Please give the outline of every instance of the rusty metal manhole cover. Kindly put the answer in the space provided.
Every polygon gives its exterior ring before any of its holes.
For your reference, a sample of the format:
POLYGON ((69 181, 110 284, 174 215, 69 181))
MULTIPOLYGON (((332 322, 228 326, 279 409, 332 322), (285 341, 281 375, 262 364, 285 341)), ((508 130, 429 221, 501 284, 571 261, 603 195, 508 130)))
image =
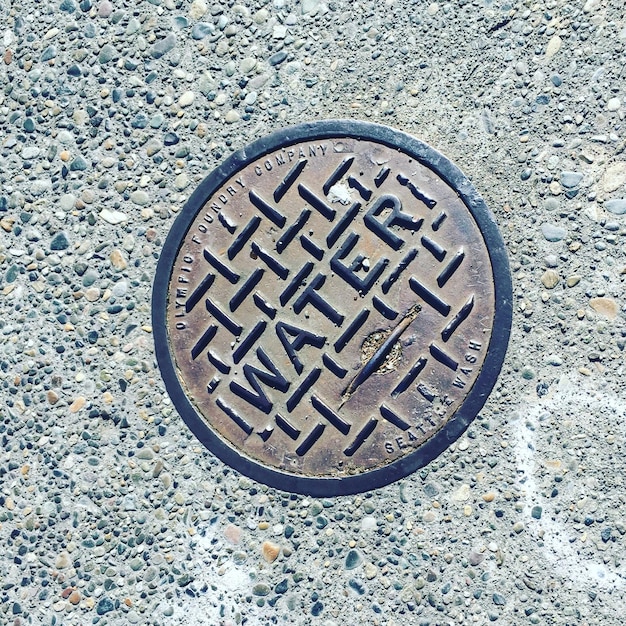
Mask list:
POLYGON ((449 161, 421 141, 386 127, 354 121, 326 121, 285 129, 235 153, 201 183, 174 224, 163 249, 155 280, 153 312, 157 358, 169 393, 178 411, 198 438, 221 459, 247 475, 278 488, 317 495, 351 494, 385 485, 428 463, 460 436, 483 405, 499 373, 508 341, 511 319, 511 284, 504 246, 492 217, 468 179, 449 161))

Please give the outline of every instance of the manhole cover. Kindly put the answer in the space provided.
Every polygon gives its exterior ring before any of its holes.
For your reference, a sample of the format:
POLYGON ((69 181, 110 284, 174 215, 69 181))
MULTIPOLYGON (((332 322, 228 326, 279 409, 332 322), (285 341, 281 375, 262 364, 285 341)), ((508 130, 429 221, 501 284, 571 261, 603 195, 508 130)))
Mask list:
POLYGON ((169 393, 178 411, 198 438, 222 460, 251 477, 281 489, 318 495, 354 493, 385 485, 428 463, 460 436, 483 405, 500 370, 508 341, 511 318, 511 285, 504 245, 488 210, 466 177, 438 152, 406 134, 381 126, 353 121, 326 121, 285 129, 235 153, 201 183, 174 224, 163 249, 156 276, 153 310, 157 358, 169 393))

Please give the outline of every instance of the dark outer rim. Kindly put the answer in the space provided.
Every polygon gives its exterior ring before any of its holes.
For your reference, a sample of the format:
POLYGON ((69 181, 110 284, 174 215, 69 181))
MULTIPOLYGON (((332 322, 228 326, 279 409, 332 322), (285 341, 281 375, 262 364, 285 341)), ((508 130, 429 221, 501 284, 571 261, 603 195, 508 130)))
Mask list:
POLYGON ((255 141, 231 155, 202 181, 190 197, 172 226, 162 249, 155 276, 152 304, 152 321, 157 361, 169 396, 187 425, 201 442, 222 461, 243 474, 277 489, 320 497, 354 494, 382 487, 407 476, 436 458, 465 431, 483 406, 496 381, 505 357, 512 323, 512 287, 508 260, 503 240, 488 208, 467 177, 449 160, 433 148, 404 132, 373 123, 349 120, 325 120, 288 127, 255 141), (231 447, 216 434, 198 414, 184 392, 177 376, 170 351, 166 323, 167 294, 173 264, 181 244, 194 219, 207 199, 225 182, 249 163, 288 144, 317 140, 347 137, 373 141, 401 150, 433 171, 457 192, 477 223, 487 246, 495 284, 495 313, 491 339, 479 376, 461 406, 444 427, 413 452, 383 467, 357 475, 334 478, 323 478, 291 474, 264 466, 231 447))

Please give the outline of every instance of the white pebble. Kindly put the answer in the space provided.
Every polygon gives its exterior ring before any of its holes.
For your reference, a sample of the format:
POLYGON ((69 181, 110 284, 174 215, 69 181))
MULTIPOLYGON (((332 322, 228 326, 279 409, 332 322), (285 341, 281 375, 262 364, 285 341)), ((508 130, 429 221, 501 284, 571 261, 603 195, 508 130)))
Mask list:
POLYGON ((229 110, 226 114, 224 120, 228 123, 233 123, 239 121, 240 117, 239 113, 237 111, 233 110, 229 110))
POLYGON ((194 91, 186 91, 179 97, 178 103, 180 107, 186 107, 192 104, 194 100, 195 96, 194 91))
POLYGON ((546 50, 545 56, 547 60, 551 59, 553 57, 558 53, 561 48, 562 44, 562 40, 558 35, 554 35, 548 43, 546 50))
POLYGON ((99 215, 102 219, 110 224, 115 225, 122 223, 128 219, 127 215, 119 211, 111 210, 107 208, 103 208, 99 215))
POLYGON ((621 102, 619 98, 615 97, 610 99, 609 99, 607 103, 607 109, 610 111, 617 111, 621 106, 621 102))
POLYGON ((191 5, 189 12, 190 16, 194 19, 199 19, 206 13, 208 8, 206 3, 202 0, 194 0, 191 5))

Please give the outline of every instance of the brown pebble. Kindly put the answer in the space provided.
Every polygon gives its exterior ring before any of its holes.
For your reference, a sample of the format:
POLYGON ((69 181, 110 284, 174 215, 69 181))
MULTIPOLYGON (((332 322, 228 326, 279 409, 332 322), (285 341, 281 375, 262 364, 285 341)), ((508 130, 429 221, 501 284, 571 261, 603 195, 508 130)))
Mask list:
POLYGON ((90 287, 85 291, 84 295, 85 299, 89 302, 93 302, 97 301, 100 297, 101 292, 99 288, 97 287, 90 287))
POLYGON ((491 502, 495 499, 495 495, 493 492, 484 493, 482 497, 485 502, 491 502))
POLYGON ((109 259, 112 267, 117 271, 121 271, 127 268, 128 263, 123 252, 118 249, 116 249, 111 252, 109 259))
POLYGON ((611 298, 601 297, 590 299, 590 306, 599 314, 611 320, 615 319, 618 313, 618 306, 615 300, 611 298))
POLYGON ((15 222, 15 218, 11 216, 10 216, 0 220, 0 227, 7 232, 12 232, 13 226, 15 222))
POLYGON ((67 587, 62 591, 61 596, 63 599, 67 599, 73 591, 73 588, 71 587, 67 587))
POLYGON ((549 269, 541 276, 541 281, 546 289, 552 289, 557 286, 560 280, 559 274, 555 270, 549 269))
POLYGON ((74 605, 78 604, 79 603, 81 599, 81 595, 79 591, 77 590, 73 590, 69 596, 69 602, 74 605))
POLYGON ((83 396, 76 398, 72 403, 69 408, 70 412, 75 413, 77 412, 84 407, 86 403, 86 399, 83 396))
POLYGON ((242 533, 241 528, 233 524, 229 524, 224 530, 224 536, 231 544, 235 545, 239 543, 241 539, 242 533))
POLYGON ((47 399, 49 403, 49 404, 53 405, 57 403, 59 399, 58 395, 55 391, 51 390, 50 389, 47 393, 47 399))
POLYGON ((280 546, 269 541, 265 541, 262 545, 262 554, 264 559, 269 563, 274 562, 277 558, 280 552, 280 546))
POLYGON ((96 196, 95 192, 91 189, 86 189, 82 192, 80 200, 81 199, 85 204, 92 204, 95 200, 96 196))
POLYGON ((152 475, 155 479, 156 478, 160 475, 164 468, 164 464, 162 460, 158 459, 153 469, 152 475))

